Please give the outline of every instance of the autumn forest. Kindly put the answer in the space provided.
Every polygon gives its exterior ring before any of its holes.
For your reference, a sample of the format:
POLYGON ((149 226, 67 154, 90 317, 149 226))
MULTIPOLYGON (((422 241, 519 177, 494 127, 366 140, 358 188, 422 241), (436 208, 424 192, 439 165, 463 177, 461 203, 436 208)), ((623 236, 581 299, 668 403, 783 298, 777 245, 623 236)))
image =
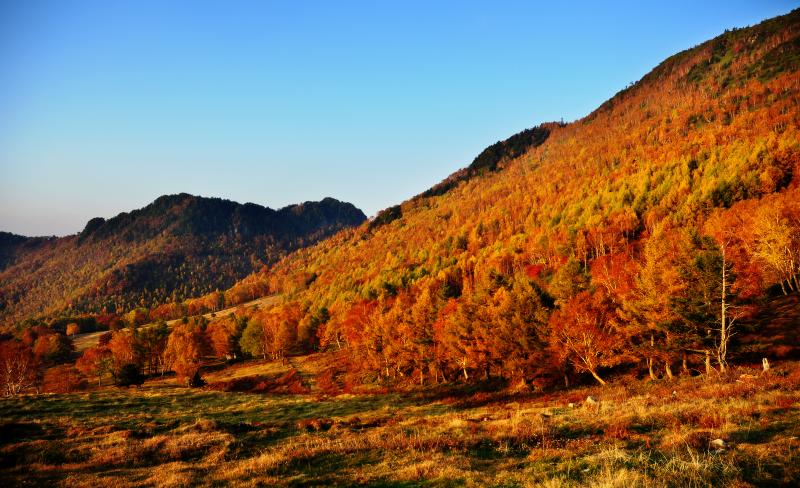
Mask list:
POLYGON ((278 210, 186 195, 164 196, 148 207, 107 220, 90 221, 81 234, 55 239, 0 235, 0 381, 7 403, 0 408, 0 432, 16 441, 0 441, 0 479, 21 480, 20 462, 51 466, 35 482, 88 486, 125 475, 130 486, 199 485, 415 483, 528 486, 655 486, 790 486, 800 478, 797 435, 800 418, 800 98, 800 10, 747 28, 735 29, 671 57, 580 120, 540 124, 496 143, 447 179, 367 220, 355 206, 329 199, 278 210), (51 423, 56 398, 89 409, 100 399, 144 426, 80 426, 97 440, 125 429, 127 438, 108 441, 124 460, 104 458, 77 440, 64 440, 65 454, 35 457, 31 442, 49 446, 46 434, 71 439, 68 428, 51 423), (177 403, 184 394, 216 406, 177 424, 155 418, 137 419, 136 398, 177 403), (585 474, 570 474, 567 451, 599 456, 589 444, 599 439, 624 457, 575 457, 585 474), (778 448, 742 433, 750 421, 763 427, 778 448), (25 400, 51 424, 35 426, 23 413, 25 400), (287 417, 248 410, 263 399, 287 417), (702 460, 678 466, 686 447, 702 460), (136 478, 149 466, 160 466, 156 478, 136 478), (309 402, 317 413, 302 413, 294 402, 309 402), (236 412, 236 424, 214 410, 236 412), (520 411, 537 418, 525 428, 520 411), (428 425, 427 434, 408 434, 419 425, 428 425), (399 471, 383 456, 398 455, 399 471), (192 432, 195 447, 179 443, 192 432), (764 468, 757 460, 778 459, 764 468))

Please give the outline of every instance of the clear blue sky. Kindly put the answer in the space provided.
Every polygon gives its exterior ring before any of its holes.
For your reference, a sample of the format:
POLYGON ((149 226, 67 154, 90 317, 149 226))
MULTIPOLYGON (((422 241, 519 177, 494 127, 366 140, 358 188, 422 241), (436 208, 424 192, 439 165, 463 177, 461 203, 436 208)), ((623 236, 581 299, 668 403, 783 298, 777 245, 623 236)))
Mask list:
POLYGON ((721 33, 725 28, 746 26, 793 9, 795 2, 762 0, 744 1, 620 2, 610 6, 595 2, 549 2, 333 1, 329 2, 207 1, 0 1, 0 229, 30 236, 77 233, 91 216, 107 217, 147 204, 161 194, 183 192, 253 202, 273 207, 330 196, 354 203, 369 215, 418 193, 469 162, 483 147, 543 121, 581 118, 632 80, 639 78, 666 57, 721 33))

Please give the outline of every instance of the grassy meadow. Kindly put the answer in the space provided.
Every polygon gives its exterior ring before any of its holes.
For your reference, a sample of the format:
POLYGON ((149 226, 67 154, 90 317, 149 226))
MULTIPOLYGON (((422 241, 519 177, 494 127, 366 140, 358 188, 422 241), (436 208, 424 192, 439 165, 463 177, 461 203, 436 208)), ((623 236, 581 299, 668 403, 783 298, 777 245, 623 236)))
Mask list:
MULTIPOLYGON (((695 377, 659 382, 621 381, 606 387, 591 387, 547 394, 432 388, 401 393, 327 396, 315 393, 282 395, 223 392, 179 387, 170 379, 148 382, 139 389, 106 388, 84 393, 31 396, 0 400, 0 486, 113 486, 117 488, 147 486, 526 486, 797 486, 800 476, 800 364, 784 363, 763 377, 753 370, 737 370, 727 377, 707 380, 695 377)), ((310 364, 303 357, 285 365, 246 363, 208 375, 213 380, 269 371, 278 376, 287 368, 310 364)))

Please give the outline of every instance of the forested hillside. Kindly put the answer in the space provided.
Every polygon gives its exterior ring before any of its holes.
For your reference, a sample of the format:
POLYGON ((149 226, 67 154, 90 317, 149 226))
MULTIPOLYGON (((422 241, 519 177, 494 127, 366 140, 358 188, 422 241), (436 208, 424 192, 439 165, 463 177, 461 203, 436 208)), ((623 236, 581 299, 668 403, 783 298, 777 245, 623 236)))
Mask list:
POLYGON ((5 232, 0 232, 0 272, 12 263, 19 259, 20 255, 31 251, 36 248, 42 243, 54 238, 42 237, 27 237, 5 232))
POLYGON ((5 233, 0 236, 0 319, 9 324, 22 319, 47 314, 108 313, 125 312, 138 307, 151 307, 229 287, 237 280, 277 260, 291 250, 311 244, 344 228, 360 224, 367 217, 353 205, 328 198, 321 201, 289 206, 277 211, 250 203, 242 204, 221 199, 180 194, 161 197, 146 207, 108 219, 99 218, 91 219, 80 234, 59 238, 26 238, 5 233))
MULTIPOLYGON (((286 302, 274 310, 257 312, 248 318, 263 347, 279 355, 290 341, 297 347, 335 350, 340 360, 331 377, 356 383, 426 383, 501 376, 515 382, 545 384, 579 379, 603 382, 613 370, 668 377, 681 371, 725 370, 729 361, 744 360, 744 337, 758 337, 755 316, 770 297, 798 292, 800 264, 800 73, 800 10, 749 28, 734 30, 670 58, 583 119, 567 124, 547 124, 535 130, 520 151, 513 138, 492 147, 485 164, 459 172, 435 188, 380 214, 376 220, 299 251, 231 288, 225 295, 227 304, 240 302, 255 289, 284 293, 286 302)), ((771 351, 772 356, 795 354, 791 345, 771 351)))

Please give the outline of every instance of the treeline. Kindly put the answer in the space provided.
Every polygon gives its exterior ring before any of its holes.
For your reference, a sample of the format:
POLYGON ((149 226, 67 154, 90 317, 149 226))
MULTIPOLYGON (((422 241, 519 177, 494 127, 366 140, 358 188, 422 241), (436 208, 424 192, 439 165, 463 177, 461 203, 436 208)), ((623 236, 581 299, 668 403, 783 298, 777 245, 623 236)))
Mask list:
MULTIPOLYGON (((469 166, 456 172, 424 192, 412 198, 410 202, 419 201, 424 198, 440 196, 445 194, 457 187, 459 183, 487 173, 497 171, 501 162, 510 161, 524 154, 531 148, 540 146, 546 141, 552 127, 563 127, 563 123, 558 124, 552 123, 542 125, 524 130, 503 141, 499 141, 484 149, 472 162, 469 166)), ((394 205, 379 212, 369 223, 368 229, 373 230, 385 225, 402 217, 402 205, 394 205)))
POLYGON ((312 311, 293 304, 265 310, 254 307, 240 310, 235 314, 209 319, 202 317, 184 318, 170 328, 163 320, 147 326, 139 326, 133 314, 129 315, 127 325, 101 335, 96 345, 85 350, 76 359, 71 338, 79 329, 77 323, 69 324, 65 333, 43 326, 30 327, 18 338, 6 338, 0 342, 0 381, 5 395, 10 396, 25 392, 66 392, 86 389, 93 381, 100 385, 109 378, 118 386, 140 385, 146 377, 174 372, 181 382, 191 387, 204 384, 199 372, 203 365, 214 360, 228 362, 246 357, 279 360, 287 355, 311 351, 318 343, 316 336, 318 328, 330 318, 326 309, 312 311))
MULTIPOLYGON (((426 273, 405 286, 386 286, 352 302, 337 302, 329 308, 292 300, 270 308, 242 308, 225 317, 183 319, 170 330, 163 321, 145 328, 134 325, 145 319, 129 313, 127 327, 105 335, 96 346, 85 351, 73 368, 63 367, 51 374, 50 384, 66 384, 53 379, 58 375, 101 381, 105 376, 122 385, 144 381, 144 376, 174 371, 185 385, 202 386, 201 369, 209 360, 230 361, 246 357, 280 360, 289 355, 324 350, 338 357, 327 375, 349 385, 370 384, 388 386, 440 384, 502 378, 515 385, 550 387, 590 377, 604 385, 611 371, 625 371, 653 379, 683 374, 724 373, 739 354, 738 336, 748 331, 747 318, 760 308, 764 296, 800 293, 800 187, 793 185, 788 189, 757 200, 746 200, 712 213, 701 228, 670 225, 664 221, 642 231, 636 241, 629 241, 622 230, 608 242, 615 249, 582 262, 578 253, 553 266, 523 264, 516 255, 507 251, 486 262, 467 261, 432 274, 426 273)), ((63 335, 42 327, 29 329, 15 346, 3 345, 18 356, 51 365, 69 360, 71 343, 63 335)))

